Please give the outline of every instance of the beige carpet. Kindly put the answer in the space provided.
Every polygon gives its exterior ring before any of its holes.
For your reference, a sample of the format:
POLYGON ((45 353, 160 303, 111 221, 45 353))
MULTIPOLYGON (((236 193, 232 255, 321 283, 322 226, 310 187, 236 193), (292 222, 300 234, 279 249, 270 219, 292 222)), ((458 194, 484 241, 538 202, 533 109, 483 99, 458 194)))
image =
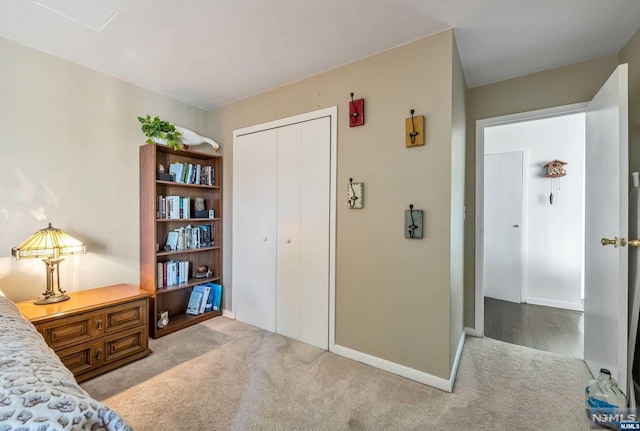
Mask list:
POLYGON ((580 360, 487 339, 467 338, 460 364, 454 393, 450 394, 341 357, 314 347, 225 318, 217 318, 151 342, 154 355, 87 382, 81 385, 92 395, 123 414, 136 430, 475 430, 584 430, 590 427, 584 411, 584 387, 592 376, 580 360))

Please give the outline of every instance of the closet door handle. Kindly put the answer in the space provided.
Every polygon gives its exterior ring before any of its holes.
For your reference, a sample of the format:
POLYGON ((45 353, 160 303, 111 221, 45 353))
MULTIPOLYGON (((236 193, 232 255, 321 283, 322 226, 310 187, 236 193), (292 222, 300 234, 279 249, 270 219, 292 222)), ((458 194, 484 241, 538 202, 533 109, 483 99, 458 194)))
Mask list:
POLYGON ((269 241, 268 240, 268 237, 264 237, 263 240, 265 242, 269 241))
POLYGON ((613 239, 603 238, 602 237, 601 242, 602 246, 604 246, 613 245, 615 249, 616 248, 618 247, 618 238, 616 235, 613 239))
POLYGON ((640 247, 640 240, 636 239, 631 239, 628 241, 628 245, 632 247, 640 247))
POLYGON ((286 244, 290 244, 291 243, 291 239, 287 239, 286 242, 286 244))

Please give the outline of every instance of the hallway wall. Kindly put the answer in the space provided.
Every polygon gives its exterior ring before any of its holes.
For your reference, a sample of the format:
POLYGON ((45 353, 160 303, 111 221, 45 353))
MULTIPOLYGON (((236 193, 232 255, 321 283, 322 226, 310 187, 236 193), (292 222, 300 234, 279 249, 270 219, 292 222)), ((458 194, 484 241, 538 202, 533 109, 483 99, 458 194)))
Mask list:
MULTIPOLYGON (((524 170, 524 204, 523 239, 526 246, 523 271, 526 295, 522 302, 582 311, 581 293, 583 284, 584 236, 585 115, 581 113, 485 128, 485 154, 521 150, 526 154, 524 170), (550 204, 549 198, 552 180, 543 176, 543 165, 554 159, 559 159, 566 162, 567 176, 558 179, 559 190, 554 192, 554 205, 550 204)), ((492 240, 485 237, 485 243, 492 240)))

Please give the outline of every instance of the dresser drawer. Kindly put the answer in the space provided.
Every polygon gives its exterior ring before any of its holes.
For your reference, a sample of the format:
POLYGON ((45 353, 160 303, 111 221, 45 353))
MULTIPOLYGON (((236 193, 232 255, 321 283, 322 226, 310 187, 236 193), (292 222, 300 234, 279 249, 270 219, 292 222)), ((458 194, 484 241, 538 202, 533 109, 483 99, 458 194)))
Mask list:
POLYGON ((53 349, 57 351, 63 348, 75 345, 89 341, 93 339, 97 336, 101 335, 99 316, 95 313, 87 313, 58 319, 49 322, 41 323, 36 325, 37 330, 41 333, 48 345, 53 349))
POLYGON ((64 365, 76 376, 91 370, 99 366, 102 362, 101 358, 97 357, 96 352, 102 347, 102 343, 96 343, 92 344, 87 344, 58 351, 57 353, 64 365))
POLYGON ((106 337, 104 341, 104 349, 103 353, 104 361, 107 364, 136 354, 137 353, 146 351, 148 347, 148 337, 147 328, 146 326, 122 332, 106 337))
POLYGON ((36 324, 37 328, 49 346, 56 351, 86 342, 99 337, 128 329, 146 325, 148 300, 142 299, 113 306, 87 313, 61 318, 52 321, 36 324))
POLYGON ((108 334, 146 324, 148 316, 147 306, 148 302, 145 298, 141 300, 135 301, 111 307, 105 308, 103 312, 104 314, 104 333, 108 334))

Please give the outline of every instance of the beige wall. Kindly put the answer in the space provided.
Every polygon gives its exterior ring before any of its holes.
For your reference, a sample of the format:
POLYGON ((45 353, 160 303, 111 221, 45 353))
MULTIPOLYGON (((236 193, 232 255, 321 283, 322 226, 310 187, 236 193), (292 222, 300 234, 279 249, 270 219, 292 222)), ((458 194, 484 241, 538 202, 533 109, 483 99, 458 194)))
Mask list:
POLYGON ((138 148, 146 139, 140 131, 136 116, 149 113, 204 133, 206 126, 206 115, 204 111, 0 37, 0 129, 2 133, 0 163, 0 288, 12 299, 17 301, 35 297, 45 289, 45 265, 38 259, 16 261, 11 257, 11 249, 49 222, 86 242, 88 252, 85 256, 70 256, 61 265, 62 286, 71 291, 118 283, 139 281, 138 148))
POLYGON ((450 278, 451 282, 450 325, 450 365, 452 366, 463 328, 463 293, 464 285, 463 281, 464 273, 464 204, 465 182, 465 165, 466 105, 465 107, 467 87, 456 43, 454 37, 452 69, 452 106, 451 167, 451 235, 450 278))
POLYGON ((340 345, 448 379, 450 368, 450 275, 449 271, 451 214, 452 30, 441 33, 230 105, 211 112, 208 117, 208 134, 224 146, 224 201, 225 285, 229 293, 231 267, 232 151, 232 131, 236 129, 327 107, 338 105, 338 166, 336 342, 340 345), (411 108, 426 118, 426 146, 407 149, 404 142, 404 122, 411 108), (410 203, 425 211, 425 239, 408 241, 403 235, 403 213, 410 203), (350 91, 365 99, 366 124, 361 127, 349 128, 347 111, 350 91), (346 185, 350 177, 365 183, 365 209, 347 210, 346 185))
POLYGON ((618 60, 620 64, 628 63, 629 91, 629 134, 630 172, 640 171, 640 29, 628 42, 618 54, 618 60))
POLYGON ((567 66, 471 89, 467 92, 467 117, 466 186, 465 202, 467 216, 465 222, 465 258, 464 325, 470 327, 475 327, 475 171, 476 156, 475 147, 476 143, 475 126, 477 120, 510 114, 588 101, 593 97, 615 68, 617 64, 617 55, 611 55, 567 66))

